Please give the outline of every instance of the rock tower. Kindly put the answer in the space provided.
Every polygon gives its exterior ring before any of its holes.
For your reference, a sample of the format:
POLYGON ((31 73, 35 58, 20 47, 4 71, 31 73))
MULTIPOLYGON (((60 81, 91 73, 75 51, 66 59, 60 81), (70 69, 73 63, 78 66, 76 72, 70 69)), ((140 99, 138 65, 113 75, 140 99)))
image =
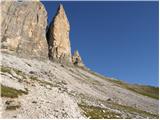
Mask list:
POLYGON ((81 67, 82 67, 86 66, 84 65, 81 57, 78 51, 79 50, 76 50, 73 55, 72 57, 72 61, 74 65, 81 67))
POLYGON ((70 29, 69 21, 68 20, 64 9, 62 4, 60 4, 57 11, 56 15, 54 16, 52 21, 49 27, 47 34, 48 45, 49 53, 49 59, 55 61, 57 61, 64 64, 72 64, 71 55, 71 51, 69 35, 70 29))
POLYGON ((57 11, 55 16, 53 18, 46 32, 47 22, 47 13, 45 8, 41 2, 39 1, 25 1, 21 0, 23 1, 3 1, 0 3, 1 13, 1 17, 0 21, 1 27, 1 32, 0 36, 1 40, 1 52, 9 53, 10 54, 14 54, 20 57, 31 58, 41 58, 48 59, 48 56, 51 61, 55 61, 60 63, 64 65, 69 65, 84 66, 84 65, 78 51, 75 51, 74 55, 72 56, 71 52, 71 48, 69 35, 70 31, 70 25, 64 9, 62 4, 60 4, 57 11))

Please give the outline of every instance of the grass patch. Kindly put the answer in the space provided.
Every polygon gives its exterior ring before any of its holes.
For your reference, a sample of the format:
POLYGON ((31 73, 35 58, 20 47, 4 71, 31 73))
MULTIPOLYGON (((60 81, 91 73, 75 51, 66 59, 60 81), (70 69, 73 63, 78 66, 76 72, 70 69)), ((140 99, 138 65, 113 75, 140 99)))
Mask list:
MULTIPOLYGON (((23 79, 26 79, 26 74, 19 70, 14 68, 7 67, 1 66, 1 72, 6 73, 8 73, 12 75, 12 76, 16 78, 20 81, 23 80, 17 77, 18 76, 13 76, 12 73, 12 69, 17 75, 22 76, 23 79)), ((38 77, 31 75, 33 76, 29 76, 30 79, 38 82, 43 85, 48 85, 53 86, 52 83, 46 81, 42 81, 37 78, 38 77)))
POLYGON ((1 72, 7 73, 11 74, 11 68, 7 67, 1 66, 1 72))
MULTIPOLYGON (((16 74, 21 76, 25 79, 26 79, 25 74, 21 71, 17 69, 14 68, 1 66, 1 72, 6 73, 8 73, 12 75, 12 71, 11 73, 12 69, 16 74)), ((14 77, 15 77, 15 76, 14 75, 14 77)))
POLYGON ((122 118, 121 115, 121 114, 113 112, 114 111, 109 111, 109 110, 104 108, 92 106, 82 105, 83 104, 78 104, 79 107, 83 110, 86 117, 93 119, 118 119, 122 118))
POLYGON ((123 111, 127 113, 127 112, 133 114, 137 113, 138 114, 142 115, 142 116, 147 118, 148 117, 153 118, 151 119, 155 118, 159 118, 159 116, 145 111, 132 107, 118 104, 117 103, 109 102, 107 103, 110 104, 111 104, 113 108, 119 110, 119 111, 123 111))
POLYGON ((30 79, 38 82, 43 85, 48 85, 53 86, 53 84, 49 82, 40 80, 35 76, 30 76, 30 79))
POLYGON ((102 101, 100 100, 103 104, 114 110, 117 110, 121 112, 121 113, 116 112, 108 110, 108 109, 100 107, 94 106, 90 106, 88 105, 84 102, 82 102, 79 104, 78 105, 82 110, 85 116, 92 119, 121 119, 123 118, 128 119, 135 118, 137 115, 143 117, 143 118, 158 119, 159 117, 159 115, 157 114, 152 114, 152 113, 141 110, 140 109, 129 106, 122 105, 115 103, 106 101, 102 101), (122 114, 124 114, 123 116, 122 118, 122 114))
POLYGON ((30 76, 30 79, 37 81, 41 81, 36 77, 34 76, 30 76))
POLYGON ((155 99, 159 99, 159 87, 150 86, 144 85, 130 84, 124 82, 120 80, 114 79, 109 78, 94 72, 89 70, 85 70, 96 76, 100 78, 108 81, 112 83, 114 83, 119 86, 123 88, 127 89, 142 95, 150 97, 155 99))
POLYGON ((137 85, 133 86, 135 85, 131 85, 127 87, 129 88, 128 89, 132 90, 133 91, 143 95, 146 96, 156 99, 159 99, 159 88, 147 86, 141 86, 139 85, 135 86, 137 85))
POLYGON ((111 100, 108 101, 108 100, 95 99, 88 96, 84 96, 83 94, 80 94, 76 97, 80 97, 80 100, 78 106, 82 109, 84 113, 87 117, 95 119, 94 118, 100 119, 105 118, 115 118, 115 116, 118 120, 118 118, 122 118, 122 117, 126 119, 128 119, 135 118, 139 116, 139 118, 149 118, 154 119, 152 118, 156 119, 160 117, 159 116, 158 113, 151 113, 140 109, 135 106, 137 105, 133 106, 128 106, 116 103, 111 100), (100 103, 107 107, 108 108, 110 108, 117 111, 119 111, 122 113, 112 111, 108 111, 108 110, 102 107, 97 107, 90 105, 87 104, 86 100, 89 101, 91 101, 95 103, 100 104, 100 103), (105 115, 108 114, 112 114, 108 116, 105 115), (106 112, 103 112, 104 111, 106 112))
POLYGON ((122 87, 135 92, 140 94, 146 96, 156 99, 159 99, 159 88, 157 87, 150 86, 140 85, 132 84, 128 84, 119 80, 112 80, 112 81, 122 87))
POLYGON ((26 79, 25 74, 21 71, 17 69, 12 68, 16 74, 21 76, 25 79, 26 79))
POLYGON ((19 90, 9 87, 2 85, 1 86, 1 97, 6 97, 13 98, 17 98, 19 95, 28 94, 28 90, 27 92, 25 91, 19 90))

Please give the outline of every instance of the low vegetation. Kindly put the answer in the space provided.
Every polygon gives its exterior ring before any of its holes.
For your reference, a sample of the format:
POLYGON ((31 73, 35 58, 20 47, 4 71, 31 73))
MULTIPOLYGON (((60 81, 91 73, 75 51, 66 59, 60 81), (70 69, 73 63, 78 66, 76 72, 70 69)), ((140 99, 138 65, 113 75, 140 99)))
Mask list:
MULTIPOLYGON (((11 74, 12 76, 12 69, 17 75, 22 76, 23 79, 26 79, 26 74, 19 70, 14 68, 1 66, 1 72, 11 74)), ((30 78, 30 79, 38 82, 42 85, 48 85, 53 86, 52 83, 45 81, 39 80, 38 77, 32 75, 28 77, 30 78)), ((15 77, 20 81, 22 81, 22 79, 20 79, 15 76, 13 77, 15 77)))
MULTIPOLYGON (((17 69, 9 67, 1 66, 0 65, 1 69, 1 72, 11 74, 12 76, 12 71, 11 73, 12 70, 18 75, 22 76, 24 80, 26 78, 24 73, 21 71, 17 69)), ((14 75, 14 77, 15 77, 15 76, 14 75)))
MULTIPOLYGON (((144 117, 145 119, 145 117, 148 118, 148 117, 151 118, 159 118, 159 116, 145 111, 139 109, 135 107, 128 106, 115 103, 111 102, 109 102, 107 103, 112 105, 112 108, 117 109, 117 110, 127 112, 125 113, 136 114, 134 115, 138 114, 144 117)), ((130 118, 129 116, 128 118, 130 118)))
POLYGON ((1 66, 1 70, 0 68, 1 72, 6 73, 12 74, 11 73, 11 69, 8 67, 1 66))
POLYGON ((92 106, 82 105, 83 104, 78 104, 79 107, 83 110, 86 117, 93 119, 118 119, 122 118, 121 115, 121 114, 114 112, 104 108, 92 106))
POLYGON ((87 71, 96 76, 106 80, 110 82, 115 83, 116 85, 132 91, 142 95, 150 97, 155 99, 159 99, 159 87, 149 86, 144 85, 130 84, 124 82, 120 80, 108 78, 104 76, 89 70, 87 70, 87 71))
POLYGON ((2 85, 1 86, 1 97, 7 97, 12 98, 16 98, 21 95, 26 94, 28 94, 28 91, 25 91, 19 90, 9 87, 2 85))
POLYGON ((129 90, 133 91, 142 95, 150 97, 155 99, 159 99, 159 88, 158 87, 148 86, 143 85, 129 84, 123 82, 119 80, 111 80, 120 86, 129 90))
POLYGON ((30 79, 36 81, 42 85, 48 85, 53 86, 53 84, 49 82, 43 80, 43 81, 38 79, 38 77, 34 76, 30 76, 30 79))
POLYGON ((135 107, 128 106, 112 102, 113 101, 108 101, 99 100, 99 102, 101 101, 101 103, 105 106, 107 106, 107 108, 111 108, 112 110, 96 106, 91 106, 86 104, 86 102, 82 100, 78 105, 82 110, 85 116, 92 119, 121 119, 123 118, 130 119, 134 117, 136 118, 137 116, 139 119, 140 115, 142 118, 155 118, 155 119, 159 118, 158 114, 155 114, 141 110, 135 107), (118 111, 120 112, 117 112, 118 111))

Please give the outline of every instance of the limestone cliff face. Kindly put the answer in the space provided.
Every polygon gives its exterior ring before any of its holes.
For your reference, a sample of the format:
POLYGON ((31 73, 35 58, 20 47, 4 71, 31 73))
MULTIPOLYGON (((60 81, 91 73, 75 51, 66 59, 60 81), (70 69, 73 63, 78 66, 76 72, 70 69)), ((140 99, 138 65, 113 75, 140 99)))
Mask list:
POLYGON ((54 18, 53 19, 53 20, 50 25, 47 33, 48 44, 49 52, 49 57, 51 60, 60 62, 65 64, 72 63, 71 58, 71 52, 70 41, 69 37, 70 27, 66 14, 62 5, 60 5, 54 18))
POLYGON ((71 65, 73 64, 79 66, 84 66, 84 65, 78 51, 76 51, 72 58, 71 51, 71 49, 69 36, 70 28, 69 22, 66 15, 65 11, 62 5, 60 4, 58 8, 57 12, 48 28, 47 35, 46 37, 47 15, 47 13, 42 3, 38 1, 33 2, 25 1, 17 2, 19 1, 4 1, 0 3, 1 13, 1 18, 0 22, 1 26, 1 52, 3 52, 17 55, 21 57, 34 58, 43 58, 47 59, 49 56, 49 59, 55 61, 59 62, 63 64, 67 64, 71 65))
POLYGON ((84 65, 81 57, 78 51, 79 50, 76 50, 73 55, 72 57, 72 61, 74 65, 76 65, 80 67, 84 67, 86 65, 84 65))
POLYGON ((47 42, 45 34, 46 33, 47 19, 47 13, 42 3, 37 1, 38 2, 20 1, 22 2, 15 1, 11 1, 5 2, 7 1, 3 1, 0 3, 1 13, 1 22, 0 20, 1 28, 1 50, 2 52, 6 52, 11 54, 15 54, 19 56, 26 57, 34 57, 32 58, 38 57, 42 57, 47 59, 48 49, 47 42))

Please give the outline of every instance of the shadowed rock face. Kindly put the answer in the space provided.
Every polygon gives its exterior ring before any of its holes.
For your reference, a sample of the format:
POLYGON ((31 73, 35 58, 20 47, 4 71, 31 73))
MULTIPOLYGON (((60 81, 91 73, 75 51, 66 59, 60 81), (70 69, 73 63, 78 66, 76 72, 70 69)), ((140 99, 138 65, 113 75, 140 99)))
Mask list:
POLYGON ((47 34, 48 43, 49 55, 50 60, 57 61, 64 64, 68 64, 72 63, 71 58, 71 51, 69 35, 70 27, 68 20, 63 7, 61 4, 58 8, 57 12, 54 18, 49 27, 47 34))
POLYGON ((33 58, 38 58, 36 57, 48 59, 47 58, 48 50, 47 42, 45 34, 47 23, 47 13, 42 3, 41 2, 37 2, 21 1, 22 2, 11 1, 5 2, 7 1, 3 1, 0 5, 1 11, 1 15, 2 15, 0 23, 1 25, 1 50, 2 52, 6 52, 11 54, 15 54, 22 57, 33 58))
POLYGON ((72 60, 73 64, 79 66, 80 67, 84 67, 86 65, 84 65, 81 57, 77 49, 74 53, 73 57, 72 55, 72 60))

